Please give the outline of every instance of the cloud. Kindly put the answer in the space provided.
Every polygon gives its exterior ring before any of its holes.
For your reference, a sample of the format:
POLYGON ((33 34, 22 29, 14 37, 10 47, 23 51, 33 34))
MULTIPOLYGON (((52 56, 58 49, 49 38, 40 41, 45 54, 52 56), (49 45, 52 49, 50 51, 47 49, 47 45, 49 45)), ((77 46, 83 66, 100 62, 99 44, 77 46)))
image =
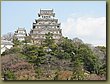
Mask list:
POLYGON ((81 39, 86 43, 89 43, 95 45, 106 45, 106 17, 80 17, 76 18, 70 17, 66 19, 68 20, 67 21, 62 23, 63 35, 68 37, 72 39, 76 37, 80 38, 81 39))
POLYGON ((72 30, 74 30, 75 22, 73 18, 68 18, 66 22, 64 23, 62 23, 62 29, 63 27, 62 33, 63 31, 64 36, 69 36, 70 38, 70 34, 74 33, 72 32, 76 33, 72 30))

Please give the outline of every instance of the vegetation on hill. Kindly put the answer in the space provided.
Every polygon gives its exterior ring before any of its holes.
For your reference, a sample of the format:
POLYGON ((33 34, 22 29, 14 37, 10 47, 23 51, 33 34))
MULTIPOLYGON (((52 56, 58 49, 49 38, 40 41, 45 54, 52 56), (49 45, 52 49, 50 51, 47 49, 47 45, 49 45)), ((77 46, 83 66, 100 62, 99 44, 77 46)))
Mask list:
POLYGON ((106 47, 99 46, 91 48, 91 47, 86 44, 83 43, 83 41, 77 38, 73 39, 74 40, 69 39, 66 37, 62 37, 61 41, 59 43, 55 43, 51 33, 47 33, 49 34, 45 34, 46 39, 45 40, 43 44, 39 46, 35 45, 30 45, 26 43, 24 45, 23 42, 19 42, 17 39, 13 40, 15 45, 14 46, 14 47, 10 49, 5 51, 2 55, 1 59, 2 67, 2 76, 7 80, 106 80, 106 47))

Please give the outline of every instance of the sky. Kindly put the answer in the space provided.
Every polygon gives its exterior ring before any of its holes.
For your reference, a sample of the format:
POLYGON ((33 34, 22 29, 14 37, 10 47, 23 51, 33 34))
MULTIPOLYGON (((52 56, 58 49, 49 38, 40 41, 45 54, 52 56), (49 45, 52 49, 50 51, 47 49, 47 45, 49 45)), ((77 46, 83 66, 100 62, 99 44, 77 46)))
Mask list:
POLYGON ((3 35, 9 32, 13 32, 17 30, 18 27, 25 28, 29 34, 30 29, 32 29, 32 25, 38 17, 39 10, 42 9, 53 9, 56 15, 55 16, 59 21, 60 24, 61 22, 61 27, 63 36, 67 37, 71 39, 78 37, 80 40, 81 38, 83 42, 90 44, 97 45, 106 46, 106 1, 14 1, 2 1, 1 6, 1 35, 3 35))

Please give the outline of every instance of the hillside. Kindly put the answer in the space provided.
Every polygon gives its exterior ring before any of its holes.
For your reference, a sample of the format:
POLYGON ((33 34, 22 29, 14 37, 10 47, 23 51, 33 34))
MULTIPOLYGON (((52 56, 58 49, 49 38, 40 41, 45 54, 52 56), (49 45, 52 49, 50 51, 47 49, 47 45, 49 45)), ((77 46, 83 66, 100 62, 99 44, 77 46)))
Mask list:
POLYGON ((106 80, 106 57, 106 47, 102 46, 98 46, 96 47, 92 46, 92 47, 84 43, 81 39, 75 38, 73 40, 66 38, 68 37, 63 37, 61 41, 58 43, 54 43, 54 40, 49 38, 47 39, 45 39, 45 44, 39 46, 32 44, 34 45, 29 45, 25 40, 25 43, 17 41, 14 41, 14 47, 10 48, 12 49, 7 50, 3 53, 1 58, 2 72, 2 76, 4 79, 5 80, 106 80))

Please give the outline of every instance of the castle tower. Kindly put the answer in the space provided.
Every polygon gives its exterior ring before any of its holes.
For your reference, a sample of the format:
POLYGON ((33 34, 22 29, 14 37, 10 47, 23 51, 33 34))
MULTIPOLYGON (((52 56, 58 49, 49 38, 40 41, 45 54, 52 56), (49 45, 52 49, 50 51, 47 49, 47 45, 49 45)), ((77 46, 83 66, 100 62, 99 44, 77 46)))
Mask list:
POLYGON ((56 43, 61 39, 62 34, 62 30, 60 28, 61 24, 59 22, 58 24, 58 19, 55 19, 55 12, 54 14, 53 9, 47 9, 49 10, 45 9, 41 9, 40 12, 39 14, 38 12, 38 19, 35 20, 35 23, 33 23, 33 27, 31 31, 30 30, 30 34, 32 42, 32 43, 37 44, 41 44, 45 39, 45 34, 47 34, 49 32, 53 34, 53 39, 54 39, 56 43))
POLYGON ((15 37, 20 41, 24 41, 26 36, 27 36, 27 34, 25 28, 18 28, 16 32, 15 30, 14 37, 15 37))

